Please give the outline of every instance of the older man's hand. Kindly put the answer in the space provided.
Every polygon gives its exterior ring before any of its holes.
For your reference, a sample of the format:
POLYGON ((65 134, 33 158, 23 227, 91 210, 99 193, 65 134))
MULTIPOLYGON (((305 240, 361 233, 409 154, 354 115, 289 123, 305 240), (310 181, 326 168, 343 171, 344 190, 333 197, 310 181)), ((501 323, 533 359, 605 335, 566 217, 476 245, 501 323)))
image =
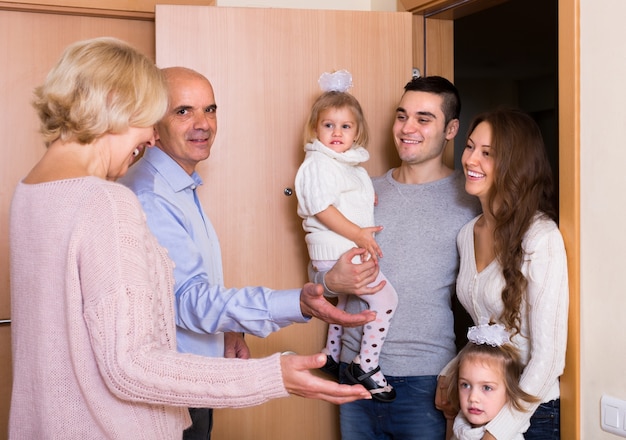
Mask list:
POLYGON ((306 283, 301 292, 300 299, 301 311, 304 316, 311 316, 332 324, 339 324, 346 327, 353 327, 363 325, 374 320, 376 316, 375 312, 369 310, 365 310, 357 314, 351 314, 337 308, 323 296, 324 290, 321 284, 306 283))

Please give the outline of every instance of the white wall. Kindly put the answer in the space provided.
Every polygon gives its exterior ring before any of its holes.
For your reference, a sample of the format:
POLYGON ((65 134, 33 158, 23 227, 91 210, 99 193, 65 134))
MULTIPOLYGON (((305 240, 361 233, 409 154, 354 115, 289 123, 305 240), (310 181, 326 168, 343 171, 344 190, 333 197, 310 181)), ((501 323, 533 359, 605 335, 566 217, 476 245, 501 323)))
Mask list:
POLYGON ((626 53, 624 46, 626 39, 626 3, 622 0, 581 0, 580 20, 581 40, 581 157, 581 349, 582 439, 614 439, 618 437, 600 430, 600 399, 603 392, 626 401, 626 284, 623 279, 626 272, 626 174, 624 168, 626 161, 626 105, 626 53))

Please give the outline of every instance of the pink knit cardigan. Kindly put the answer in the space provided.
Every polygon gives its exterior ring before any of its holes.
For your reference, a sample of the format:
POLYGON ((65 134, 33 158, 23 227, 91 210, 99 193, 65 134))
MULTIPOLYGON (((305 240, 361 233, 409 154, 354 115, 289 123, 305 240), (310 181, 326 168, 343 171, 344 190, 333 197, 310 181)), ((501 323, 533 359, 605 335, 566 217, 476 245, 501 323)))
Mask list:
POLYGON ((32 185, 18 184, 12 204, 10 224, 13 384, 9 429, 10 439, 177 439, 189 422, 186 406, 221 408, 250 406, 288 395, 282 381, 279 355, 248 361, 209 358, 176 352, 174 315, 172 262, 148 230, 143 212, 134 194, 122 185, 91 177, 32 185))

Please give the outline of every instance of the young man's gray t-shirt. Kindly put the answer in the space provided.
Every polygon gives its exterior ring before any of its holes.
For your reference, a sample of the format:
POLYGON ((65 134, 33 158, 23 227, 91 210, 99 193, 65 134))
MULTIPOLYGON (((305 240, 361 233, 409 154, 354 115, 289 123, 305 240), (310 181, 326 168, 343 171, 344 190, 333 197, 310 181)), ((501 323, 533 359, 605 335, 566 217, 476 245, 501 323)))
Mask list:
MULTIPOLYGON (((465 177, 459 170, 445 178, 425 184, 401 184, 394 180, 390 170, 384 175, 373 180, 378 202, 375 211, 375 224, 385 227, 376 237, 384 256, 380 261, 380 269, 398 292, 399 303, 382 350, 380 366, 386 376, 412 376, 437 375, 456 353, 453 314, 451 308, 459 262, 456 237, 461 227, 480 212, 478 199, 466 193, 464 187, 465 177)), ((358 353, 361 339, 361 328, 344 328, 341 361, 350 363, 358 353)), ((351 295, 346 310, 352 312, 366 308, 366 303, 351 295)))

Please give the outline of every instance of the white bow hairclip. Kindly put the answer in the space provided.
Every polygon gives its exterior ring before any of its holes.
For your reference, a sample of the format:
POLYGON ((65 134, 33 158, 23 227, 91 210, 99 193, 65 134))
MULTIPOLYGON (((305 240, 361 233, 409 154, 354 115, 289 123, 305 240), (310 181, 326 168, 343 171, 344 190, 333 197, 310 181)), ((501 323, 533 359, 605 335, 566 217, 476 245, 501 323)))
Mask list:
POLYGON ((501 324, 481 324, 481 325, 470 327, 467 334, 468 340, 473 343, 478 345, 487 344, 495 347, 510 342, 510 336, 505 327, 501 324))
POLYGON ((352 75, 346 70, 344 69, 330 73, 326 72, 321 75, 318 81, 320 87, 323 92, 335 91, 342 92, 346 92, 352 85, 352 75))

